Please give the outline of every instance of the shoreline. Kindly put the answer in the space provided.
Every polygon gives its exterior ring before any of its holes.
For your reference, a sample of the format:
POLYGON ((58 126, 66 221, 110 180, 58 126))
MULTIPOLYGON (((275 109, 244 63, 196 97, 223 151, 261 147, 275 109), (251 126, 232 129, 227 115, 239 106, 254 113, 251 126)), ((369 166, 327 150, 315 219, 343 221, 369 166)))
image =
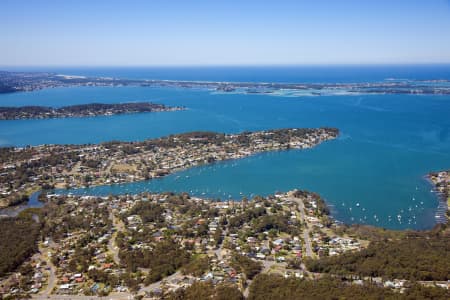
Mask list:
MULTIPOLYGON (((100 197, 106 197, 110 195, 117 196, 129 195, 131 196, 143 193, 152 193, 175 192, 170 190, 161 191, 148 189, 144 189, 135 191, 124 191, 124 188, 119 186, 137 183, 143 183, 165 178, 167 176, 182 172, 192 168, 202 167, 219 163, 225 163, 231 161, 239 160, 240 158, 231 158, 223 160, 215 161, 211 163, 206 163, 188 167, 171 169, 169 173, 160 176, 147 179, 132 181, 103 184, 93 184, 89 186, 80 186, 67 189, 62 186, 57 186, 53 189, 48 191, 49 194, 53 194, 56 196, 73 196, 100 197), (122 190, 118 192, 109 192, 106 194, 102 192, 98 193, 90 193, 89 188, 104 187, 118 187, 122 190)), ((370 226, 392 230, 397 230, 404 231, 410 229, 391 229, 385 226, 378 226, 375 224, 370 224, 346 221, 341 220, 336 217, 335 205, 330 205, 326 200, 326 204, 330 211, 330 215, 329 216, 335 224, 350 226, 355 225, 370 226)), ((231 198, 226 198, 218 196, 204 195, 192 193, 192 191, 186 190, 184 191, 177 191, 174 193, 180 193, 184 192, 194 197, 198 197, 207 200, 215 201, 219 198, 221 202, 232 201, 240 202, 245 195, 231 198)), ((448 207, 444 200, 444 194, 436 190, 436 189, 428 174, 421 177, 428 182, 433 188, 433 193, 437 197, 440 204, 444 204, 447 211, 448 207)), ((291 150, 298 151, 302 149, 280 149, 282 150, 277 150, 258 152, 250 154, 241 158, 247 158, 253 156, 262 155, 271 152, 283 152, 291 150)), ((420 231, 425 231, 430 229, 437 224, 444 224, 449 223, 444 220, 440 220, 436 218, 432 218, 433 224, 421 229, 413 229, 420 231)), ((30 207, 36 207, 34 206, 29 206, 28 202, 25 204, 20 204, 16 206, 0 209, 0 216, 3 212, 1 211, 18 208, 19 212, 30 207)), ((439 211, 439 206, 438 206, 433 216, 439 211)), ((286 191, 278 191, 282 193, 286 191)), ((247 195, 249 197, 253 196, 247 195)))
MULTIPOLYGON (((186 193, 193 197, 201 198, 205 200, 217 202, 218 198, 222 202, 232 201, 241 202, 244 195, 240 198, 239 196, 232 198, 226 198, 204 195, 196 194, 191 191, 171 191, 143 190, 104 194, 102 193, 95 194, 88 191, 90 188, 103 187, 117 187, 128 184, 149 182, 153 180, 163 179, 167 176, 176 174, 176 173, 185 171, 191 168, 201 167, 218 163, 225 163, 231 161, 239 160, 241 158, 229 158, 229 159, 188 167, 176 169, 172 169, 170 173, 148 179, 134 181, 114 183, 104 184, 96 184, 88 186, 81 186, 67 189, 62 186, 55 186, 54 189, 45 191, 50 195, 53 195, 58 197, 62 196, 77 197, 95 197, 102 198, 110 195, 117 196, 123 196, 127 195, 132 196, 138 195, 144 193, 163 193, 167 192, 182 193, 186 193), (77 191, 82 190, 82 192, 77 191)), ((393 229, 383 226, 379 226, 372 224, 346 222, 336 218, 335 213, 334 205, 329 204, 324 198, 326 206, 330 209, 329 217, 336 225, 354 226, 352 225, 371 226, 378 228, 393 230, 406 231, 411 229, 393 229)), ((446 202, 444 193, 438 191, 430 177, 431 173, 421 177, 433 187, 433 193, 439 202, 439 205, 436 210, 434 216, 439 212, 440 204, 445 205, 445 211, 450 210, 446 202)), ((9 211, 6 215, 15 216, 21 211, 31 207, 38 207, 29 205, 30 201, 28 202, 0 209, 0 217, 2 217, 2 212, 9 211)), ((242 157, 243 158, 259 155, 271 152, 281 152, 293 150, 298 151, 302 149, 284 149, 280 150, 253 153, 248 156, 242 157)), ((447 224, 449 219, 441 220, 436 218, 433 226, 421 229, 413 229, 419 231, 423 231, 430 230, 435 224, 447 224)), ((33 191, 31 196, 36 193, 44 192, 43 190, 33 191)), ((45 204, 45 202, 40 202, 39 207, 45 204)), ((283 193, 287 191, 277 191, 277 193, 283 193)), ((445 214, 441 217, 445 218, 445 214)), ((254 196, 259 195, 254 193, 254 196)))
POLYGON ((3 182, 19 182, 19 188, 12 189, 6 185, 2 187, 2 194, 14 196, 22 194, 24 190, 41 186, 49 188, 63 185, 68 188, 142 181, 146 179, 157 178, 188 168, 224 160, 244 158, 257 153, 295 148, 299 149, 310 148, 324 141, 336 138, 340 132, 336 129, 327 128, 311 129, 304 129, 295 128, 233 134, 222 134, 207 132, 194 132, 137 142, 111 142, 99 144, 75 146, 71 145, 47 145, 23 148, 2 148, 4 160, 1 165, 3 170, 3 182), (24 170, 34 175, 27 175, 27 180, 23 182, 24 170))
MULTIPOLYGON (((351 271, 320 270, 315 264, 344 255, 355 255, 367 249, 381 251, 375 244, 382 242, 389 244, 394 243, 404 252, 410 251, 408 242, 414 241, 414 246, 424 248, 417 238, 429 239, 434 238, 433 242, 445 246, 445 236, 439 237, 432 231, 410 231, 384 230, 374 226, 363 225, 351 226, 341 224, 330 218, 328 206, 318 193, 295 189, 287 192, 280 192, 262 197, 256 196, 249 201, 220 201, 198 197, 183 193, 160 192, 144 192, 131 195, 97 196, 86 196, 76 195, 66 196, 48 195, 45 199, 43 226, 49 226, 56 230, 48 230, 39 243, 39 253, 24 259, 22 264, 35 264, 41 273, 47 273, 46 283, 57 288, 49 292, 45 285, 33 290, 30 284, 27 290, 35 298, 47 298, 58 299, 62 297, 93 298, 98 299, 96 295, 83 297, 82 287, 92 287, 92 269, 118 275, 123 273, 131 263, 136 263, 138 270, 129 272, 150 275, 153 265, 142 257, 155 253, 155 258, 173 254, 173 248, 165 248, 168 252, 153 252, 166 242, 177 244, 178 253, 191 254, 187 256, 197 262, 195 257, 210 258, 205 269, 198 273, 187 271, 191 260, 186 261, 158 277, 141 283, 133 294, 145 296, 167 281, 169 290, 176 290, 186 283, 189 287, 194 281, 206 279, 211 270, 218 282, 229 282, 244 290, 233 278, 253 279, 247 277, 245 270, 234 263, 237 254, 246 257, 244 263, 252 262, 260 266, 258 273, 275 273, 289 277, 317 280, 329 274, 361 286, 362 281, 401 292, 410 287, 408 283, 417 281, 407 273, 362 275, 351 271), (66 264, 80 255, 69 251, 79 241, 87 241, 86 245, 95 255, 87 254, 91 264, 75 271, 66 264), (162 212, 159 220, 147 211, 162 212), (191 215, 189 208, 194 208, 203 213, 191 215), (70 220, 75 220, 71 227, 65 227, 70 220), (123 254, 130 254, 129 259, 123 260, 123 254), (270 231, 266 228, 270 225, 277 229, 270 231), (102 230, 82 230, 85 228, 97 228, 102 230), (85 220, 86 224, 75 222, 80 219, 85 220), (235 272, 228 273, 230 265, 235 272), (55 261, 47 259, 51 257, 58 257, 55 261), (68 211, 72 219, 66 218, 68 211), (109 256, 111 261, 104 260, 109 256), (122 238, 118 238, 119 231, 122 238)), ((448 284, 437 271, 432 278, 418 281, 420 285, 448 288, 448 284)), ((119 286, 101 286, 109 297, 114 298, 115 292, 130 292, 121 288, 130 286, 126 283, 119 286)), ((8 280, 8 275, 3 278, 8 291, 16 284, 8 280)), ((95 282, 108 282, 107 278, 93 280, 95 282)), ((394 253, 389 256, 398 261, 398 257, 394 253)), ((447 234, 444 227, 440 227, 442 234, 447 234)))
POLYGON ((34 191, 29 197, 29 200, 16 205, 0 208, 0 219, 2 218, 15 217, 23 211, 30 208, 41 208, 46 204, 38 199, 40 195, 45 190, 36 190, 38 191, 34 191), (35 203, 30 203, 33 202, 35 203))
MULTIPOLYGON (((47 200, 54 197, 84 198, 99 198, 104 199, 110 196, 117 197, 126 197, 124 196, 134 197, 145 194, 163 194, 167 193, 182 194, 188 194, 191 198, 214 203, 225 203, 230 202, 241 203, 244 196, 232 198, 222 198, 196 194, 189 191, 170 191, 172 190, 162 191, 142 190, 134 192, 126 192, 102 194, 90 194, 89 192, 79 193, 72 193, 73 190, 85 190, 91 188, 106 186, 119 186, 124 184, 140 183, 160 179, 186 170, 190 168, 182 168, 184 169, 175 170, 171 173, 158 177, 139 181, 118 183, 94 185, 86 187, 79 187, 67 189, 63 187, 55 187, 55 189, 45 191, 41 190, 35 191, 30 197, 30 201, 34 194, 38 195, 46 191, 47 200), (62 190, 62 192, 55 190, 62 190)), ((336 212, 335 205, 330 204, 326 199, 320 196, 324 204, 329 210, 328 217, 334 226, 342 226, 349 227, 358 226, 366 226, 379 229, 403 232, 411 230, 422 232, 430 230, 438 224, 446 224, 449 222, 437 222, 432 226, 428 228, 418 229, 412 229, 408 228, 402 229, 394 229, 383 226, 378 226, 373 224, 359 223, 348 223, 335 217, 336 212)), ((39 206, 30 206, 29 202, 15 206, 8 207, 0 209, 0 218, 6 216, 13 217, 22 211, 29 208, 41 207, 45 205, 48 200, 44 201, 37 200, 39 206), (12 210, 12 214, 2 216, 3 210, 12 210)), ((275 195, 292 193, 290 192, 301 190, 301 186, 293 190, 285 191, 281 191, 277 190, 274 194, 261 195, 255 194, 249 199, 256 197, 269 197, 275 195)), ((439 201, 441 203, 444 195, 433 188, 439 201)), ((422 177, 434 187, 433 183, 427 174, 422 177)), ((239 159, 229 159, 226 160, 214 162, 211 164, 220 163, 239 159)), ((291 149, 289 150, 276 150, 279 151, 299 151, 302 149, 291 149)), ((256 153, 251 155, 261 155, 267 152, 256 153)), ((192 168, 205 166, 205 164, 195 166, 192 168)), ((445 206, 448 210, 450 207, 445 206)))
MULTIPOLYGON (((76 190, 93 188, 105 186, 117 186, 125 184, 148 182, 154 180, 163 179, 164 177, 188 170, 188 169, 193 168, 216 164, 217 163, 222 163, 242 159, 240 158, 230 158, 223 160, 214 162, 207 164, 203 164, 191 167, 173 169, 171 173, 152 178, 141 180, 127 182, 103 184, 99 184, 69 188, 65 188, 64 186, 56 186, 52 189, 48 190, 38 189, 31 192, 29 196, 29 200, 16 204, 0 208, 0 218, 4 216, 8 216, 9 212, 4 215, 3 212, 11 210, 12 216, 15 216, 22 211, 29 208, 42 207, 46 203, 37 199, 38 206, 30 206, 30 201, 34 194, 38 196, 43 192, 49 192, 57 197, 62 196, 96 197, 100 198, 107 197, 104 195, 83 194, 71 193, 71 191, 76 190), (66 193, 59 193, 55 190, 63 190, 68 192, 66 193)), ((242 199, 233 199, 210 198, 202 196, 192 195, 188 191, 180 192, 181 193, 186 193, 195 198, 201 198, 206 201, 219 202, 233 201, 238 202, 242 201, 242 199), (216 201, 218 199, 221 201, 216 201)), ((242 158, 245 158, 270 152, 293 151, 300 151, 304 149, 283 149, 281 150, 269 151, 254 153, 242 158)), ((139 195, 143 193, 162 193, 155 191, 141 191, 134 193, 127 193, 113 194, 117 196, 132 195, 139 195)), ((334 218, 330 213, 329 217, 333 219, 334 222, 344 224, 345 223, 334 218)), ((328 204, 325 205, 330 208, 328 204)), ((171 192, 170 190, 165 192, 171 192)))
POLYGON ((442 215, 435 214, 435 218, 442 221, 438 223, 448 224, 450 221, 450 208, 449 204, 450 198, 450 171, 439 171, 435 172, 431 172, 424 176, 429 183, 431 184, 432 188, 432 192, 436 194, 438 201, 437 213, 442 211, 442 215), (441 208, 441 210, 438 209, 441 208))
POLYGON ((92 103, 77 105, 72 105, 59 107, 39 106, 16 106, 0 107, 0 121, 22 120, 62 119, 65 118, 80 118, 106 116, 143 113, 168 112, 187 110, 182 106, 167 106, 150 102, 126 102, 124 103, 115 103, 111 104, 107 103, 92 103))
POLYGON ((389 94, 415 94, 438 95, 450 95, 450 88, 446 85, 450 80, 443 79, 439 80, 387 80, 375 82, 367 82, 363 83, 353 82, 344 83, 340 82, 330 83, 321 83, 289 82, 285 83, 267 82, 236 82, 214 81, 176 80, 111 78, 64 75, 62 76, 55 73, 35 72, 16 72, 0 71, 0 82, 4 81, 4 86, 0 93, 9 93, 33 91, 56 87, 91 86, 129 86, 152 87, 195 88, 208 88, 220 92, 244 92, 247 94, 266 94, 281 90, 304 91, 308 91, 313 95, 320 96, 322 91, 329 89, 337 91, 345 91, 350 93, 389 94))

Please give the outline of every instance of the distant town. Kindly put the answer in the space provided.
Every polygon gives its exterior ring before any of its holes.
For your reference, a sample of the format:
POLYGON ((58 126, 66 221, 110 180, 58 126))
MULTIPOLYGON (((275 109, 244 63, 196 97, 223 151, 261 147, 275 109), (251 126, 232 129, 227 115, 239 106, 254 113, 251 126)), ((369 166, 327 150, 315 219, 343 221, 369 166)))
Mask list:
POLYGON ((69 75, 63 75, 54 73, 36 72, 14 72, 0 71, 0 93, 7 93, 31 91, 49 88, 81 86, 128 86, 194 88, 209 89, 219 92, 232 93, 259 94, 276 94, 281 92, 290 91, 304 92, 305 95, 316 96, 334 94, 425 94, 450 95, 450 81, 445 79, 439 80, 406 80, 389 78, 381 82, 347 83, 271 83, 249 82, 223 82, 201 81, 185 81, 163 80, 159 79, 153 80, 126 79, 106 77, 92 77, 69 75))
POLYGON ((102 103, 94 103, 77 105, 65 106, 57 108, 41 106, 2 107, 0 107, 0 120, 34 119, 58 118, 79 117, 88 117, 95 116, 124 114, 148 112, 162 112, 184 110, 184 107, 169 107, 162 104, 158 104, 147 102, 131 102, 129 103, 108 104, 102 103))

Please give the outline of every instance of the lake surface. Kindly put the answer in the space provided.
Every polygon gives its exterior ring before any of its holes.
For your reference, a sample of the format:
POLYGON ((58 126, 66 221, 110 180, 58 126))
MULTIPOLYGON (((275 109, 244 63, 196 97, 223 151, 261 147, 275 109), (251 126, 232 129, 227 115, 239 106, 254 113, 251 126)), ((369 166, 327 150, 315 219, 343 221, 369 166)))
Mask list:
MULTIPOLYGON (((381 95, 303 96, 222 94, 206 90, 130 87, 103 88, 99 87, 49 89, 33 92, 0 95, 0 106, 39 105, 59 106, 95 102, 114 103, 145 100, 172 105, 185 105, 189 110, 184 111, 84 118, 0 121, 0 144, 22 146, 49 143, 94 143, 111 140, 139 140, 195 130, 210 130, 230 133, 252 130, 289 127, 314 127, 327 126, 340 128, 341 134, 337 140, 326 142, 315 148, 303 151, 295 150, 260 154, 242 160, 230 161, 189 169, 157 180, 113 186, 106 186, 70 191, 76 193, 86 193, 100 195, 146 191, 186 191, 198 196, 226 199, 230 198, 239 199, 243 196, 262 195, 299 188, 318 192, 332 205, 333 215, 339 220, 349 223, 364 223, 391 228, 431 228, 436 222, 435 213, 439 202, 435 194, 430 192, 431 186, 423 177, 427 172, 450 168, 450 96, 381 95)), ((450 66, 410 67, 344 68, 325 69, 321 68, 274 68, 126 69, 61 69, 58 73, 78 75, 112 76, 126 78, 245 81, 310 82, 370 82, 390 78, 429 79, 450 78, 450 66)))

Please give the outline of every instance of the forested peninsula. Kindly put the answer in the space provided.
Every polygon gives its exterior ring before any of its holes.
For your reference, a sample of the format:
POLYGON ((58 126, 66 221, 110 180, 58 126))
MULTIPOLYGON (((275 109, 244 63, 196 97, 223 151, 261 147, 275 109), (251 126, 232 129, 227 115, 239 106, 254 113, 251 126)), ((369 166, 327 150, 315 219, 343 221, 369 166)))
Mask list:
POLYGON ((76 105, 66 106, 57 108, 44 106, 33 106, 11 107, 0 107, 0 120, 36 119, 58 118, 77 117, 83 117, 107 115, 127 114, 131 113, 154 112, 160 112, 184 110, 186 108, 179 106, 174 107, 148 102, 132 102, 128 103, 121 103, 113 104, 95 103, 76 105))

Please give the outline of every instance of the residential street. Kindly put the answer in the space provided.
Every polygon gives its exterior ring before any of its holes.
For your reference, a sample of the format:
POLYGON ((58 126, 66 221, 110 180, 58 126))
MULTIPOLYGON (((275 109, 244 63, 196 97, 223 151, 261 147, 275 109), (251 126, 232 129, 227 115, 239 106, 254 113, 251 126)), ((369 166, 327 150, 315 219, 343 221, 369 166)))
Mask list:
POLYGON ((40 244, 39 248, 40 256, 41 260, 46 262, 46 263, 49 268, 49 275, 48 279, 47 286, 40 294, 42 297, 46 297, 50 295, 56 285, 56 268, 51 261, 51 260, 48 255, 48 248, 43 248, 40 244))
MULTIPOLYGON (((311 242, 309 234, 310 234, 310 230, 309 227, 305 227, 303 231, 303 237, 305 245, 306 252, 306 256, 309 257, 313 257, 313 254, 311 242)), ((306 224, 305 219, 305 210, 303 200, 293 197, 288 198, 288 199, 297 203, 298 205, 298 209, 300 213, 301 222, 306 224)))
POLYGON ((110 212, 110 219, 112 219, 113 224, 113 228, 115 228, 115 232, 112 235, 108 243, 108 249, 112 254, 114 263, 118 266, 120 266, 119 249, 116 244, 116 237, 118 232, 124 230, 124 226, 123 222, 116 217, 113 212, 110 212))

